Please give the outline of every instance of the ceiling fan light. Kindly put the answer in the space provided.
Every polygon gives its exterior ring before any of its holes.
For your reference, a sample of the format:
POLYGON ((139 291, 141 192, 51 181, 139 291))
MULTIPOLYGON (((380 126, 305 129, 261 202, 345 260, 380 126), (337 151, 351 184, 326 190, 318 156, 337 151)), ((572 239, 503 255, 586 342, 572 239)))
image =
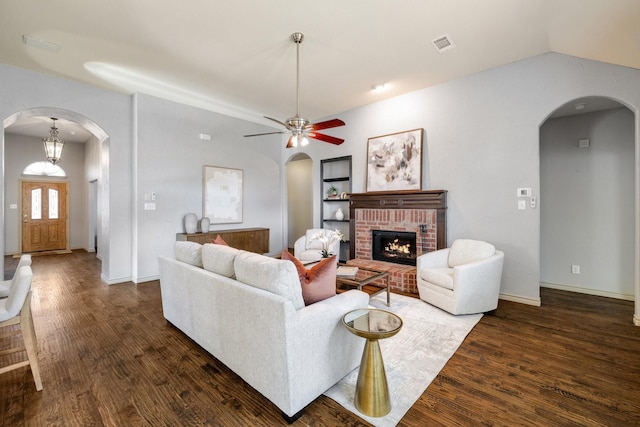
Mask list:
POLYGON ((290 139, 289 142, 292 148, 293 147, 297 147, 299 142, 298 139, 299 139, 297 134, 293 134, 290 139))
POLYGON ((301 138, 299 138, 300 145, 302 146, 306 146, 310 143, 309 142, 308 138, 304 135, 302 135, 301 138))

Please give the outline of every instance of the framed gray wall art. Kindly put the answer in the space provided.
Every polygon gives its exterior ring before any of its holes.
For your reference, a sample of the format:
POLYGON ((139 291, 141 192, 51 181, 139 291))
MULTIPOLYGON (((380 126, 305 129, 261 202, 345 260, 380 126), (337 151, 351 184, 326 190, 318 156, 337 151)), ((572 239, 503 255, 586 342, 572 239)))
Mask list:
POLYGON ((203 217, 209 217, 210 224, 241 223, 243 220, 243 170, 211 166, 204 165, 203 170, 203 217))
POLYGON ((423 128, 413 130, 369 138, 367 150, 367 181, 366 192, 381 191, 421 190, 422 174, 422 140, 423 128))

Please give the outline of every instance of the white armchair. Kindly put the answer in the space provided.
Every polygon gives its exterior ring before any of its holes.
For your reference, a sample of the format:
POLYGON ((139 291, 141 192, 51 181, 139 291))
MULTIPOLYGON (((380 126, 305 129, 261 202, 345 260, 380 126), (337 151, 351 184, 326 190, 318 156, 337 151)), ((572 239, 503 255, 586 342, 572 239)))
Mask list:
MULTIPOLYGON (((312 238, 319 233, 330 232, 330 230, 320 229, 308 229, 305 234, 305 235, 297 239, 294 244, 294 256, 302 262, 321 261, 323 246, 321 240, 313 240, 312 238)), ((336 254, 339 259, 340 242, 337 238, 335 242, 331 242, 328 249, 330 254, 336 254)))
POLYGON ((455 240, 451 247, 424 254, 417 258, 417 282, 420 298, 425 301, 444 310, 456 315, 488 312, 497 308, 499 296, 504 253, 495 249, 493 245, 480 241, 464 239, 455 240))

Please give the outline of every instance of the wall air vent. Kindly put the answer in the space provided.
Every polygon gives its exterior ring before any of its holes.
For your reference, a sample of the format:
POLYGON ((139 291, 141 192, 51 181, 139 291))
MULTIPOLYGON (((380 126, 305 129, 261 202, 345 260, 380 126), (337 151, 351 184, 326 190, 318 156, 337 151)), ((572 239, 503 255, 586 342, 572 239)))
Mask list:
POLYGON ((454 48, 455 46, 451 39, 448 35, 444 35, 437 38, 433 40, 432 39, 432 43, 438 51, 438 52, 442 53, 443 52, 454 48))

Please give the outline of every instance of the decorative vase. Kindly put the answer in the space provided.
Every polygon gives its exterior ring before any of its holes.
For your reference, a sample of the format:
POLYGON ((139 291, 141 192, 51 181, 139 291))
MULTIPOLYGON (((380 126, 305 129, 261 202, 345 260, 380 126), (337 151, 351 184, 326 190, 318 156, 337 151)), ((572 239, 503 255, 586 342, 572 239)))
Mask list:
POLYGON ((335 218, 340 221, 344 219, 344 211, 343 213, 342 208, 340 208, 336 211, 335 216, 335 218))
POLYGON ((201 232, 204 233, 208 233, 209 231, 210 221, 208 217, 203 217, 201 220, 201 232))
POLYGON ((184 220, 185 231, 187 234, 191 234, 196 233, 197 229, 197 217, 195 213, 189 213, 185 215, 184 220))

